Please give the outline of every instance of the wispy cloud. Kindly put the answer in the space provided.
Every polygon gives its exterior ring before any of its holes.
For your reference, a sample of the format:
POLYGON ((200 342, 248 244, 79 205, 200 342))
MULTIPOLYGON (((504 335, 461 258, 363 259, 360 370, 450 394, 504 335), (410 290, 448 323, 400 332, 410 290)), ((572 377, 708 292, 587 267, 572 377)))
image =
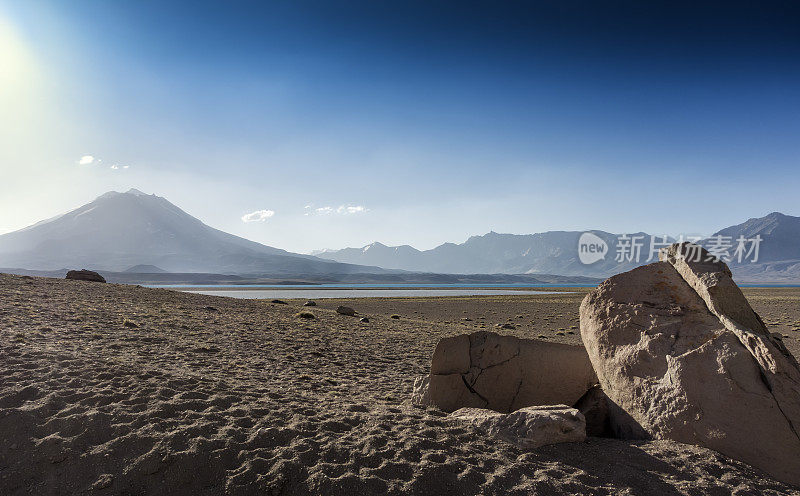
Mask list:
POLYGON ((333 214, 342 215, 348 215, 368 212, 369 209, 361 205, 341 205, 337 207, 330 206, 326 206, 315 208, 311 205, 306 205, 305 208, 306 211, 304 215, 308 216, 313 215, 329 215, 333 214))
MULTIPOLYGON (((80 165, 95 165, 99 166, 104 161, 92 155, 84 155, 76 162, 80 165)), ((122 165, 118 163, 109 166, 109 169, 114 170, 123 170, 131 168, 129 165, 122 165)))
POLYGON ((358 205, 352 206, 354 205, 342 205, 337 208, 337 213, 342 214, 353 214, 366 212, 368 210, 364 206, 358 205))
POLYGON ((274 216, 275 212, 271 210, 259 210, 246 214, 240 218, 244 223, 258 222, 263 222, 270 218, 274 216))

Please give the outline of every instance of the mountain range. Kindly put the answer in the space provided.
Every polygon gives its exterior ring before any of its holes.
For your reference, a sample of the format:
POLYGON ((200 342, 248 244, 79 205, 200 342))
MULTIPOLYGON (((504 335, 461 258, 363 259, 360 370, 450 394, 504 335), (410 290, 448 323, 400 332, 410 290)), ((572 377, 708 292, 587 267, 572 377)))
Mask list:
MULTIPOLYGON (((363 247, 317 252, 310 255, 294 253, 257 243, 210 227, 163 198, 132 189, 124 193, 110 192, 79 208, 20 230, 0 236, 0 266, 25 271, 49 271, 57 275, 66 268, 88 268, 107 272, 118 281, 216 280, 247 281, 265 280, 377 282, 511 282, 590 283, 656 259, 659 239, 642 232, 626 235, 640 240, 639 257, 616 258, 622 242, 619 235, 603 231, 553 231, 526 235, 490 233, 471 237, 461 244, 446 243, 429 250, 418 250, 408 245, 389 246, 376 242, 363 247), (579 245, 587 237, 595 243, 604 247, 598 260, 580 260, 579 245), (225 279, 222 274, 237 276, 225 279)), ((752 257, 729 262, 739 282, 800 283, 800 218, 774 212, 721 230, 702 243, 709 246, 718 235, 734 242, 738 237, 761 238, 757 263, 751 263, 752 257)))
MULTIPOLYGON (((628 238, 641 239, 640 258, 617 262, 617 254, 620 249, 620 235, 601 231, 588 231, 606 244, 608 255, 594 263, 585 264, 580 261, 578 247, 583 231, 550 231, 542 233, 522 235, 491 233, 471 237, 461 244, 446 243, 429 250, 418 250, 408 245, 389 246, 376 242, 363 247, 315 252, 318 257, 346 263, 365 264, 410 271, 424 271, 448 273, 487 273, 520 274, 555 273, 567 276, 580 276, 604 278, 657 259, 657 251, 663 239, 660 235, 654 238, 643 232, 627 234, 628 238)), ((740 261, 734 258, 729 264, 738 280, 746 282, 800 282, 800 218, 774 212, 760 218, 752 218, 743 223, 722 229, 698 243, 708 246, 717 238, 734 245, 727 252, 734 255, 737 239, 741 236, 748 240, 761 237, 757 261, 752 263, 753 255, 740 261)))
MULTIPOLYGON (((349 248, 333 251, 314 252, 317 257, 348 263, 364 263, 411 271, 451 273, 482 273, 525 274, 554 273, 571 276, 602 277, 628 270, 638 265, 634 262, 616 262, 615 257, 618 242, 617 235, 602 231, 588 231, 606 242, 609 255, 596 263, 589 265, 581 263, 578 257, 578 241, 583 232, 569 231, 553 231, 544 233, 520 235, 491 232, 481 236, 473 236, 461 244, 445 243, 433 249, 421 251, 407 245, 392 247, 376 242, 360 248, 349 248)), ((650 255, 650 237, 644 233, 633 234, 645 239, 641 251, 645 259, 650 255)))

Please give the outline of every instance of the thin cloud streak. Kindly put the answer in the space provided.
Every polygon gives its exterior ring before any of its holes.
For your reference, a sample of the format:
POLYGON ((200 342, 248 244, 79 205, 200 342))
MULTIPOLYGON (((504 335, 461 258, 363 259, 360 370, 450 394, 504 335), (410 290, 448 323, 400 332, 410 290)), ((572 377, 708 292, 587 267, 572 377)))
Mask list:
POLYGON ((303 208, 307 211, 303 214, 306 216, 315 215, 329 215, 333 214, 342 215, 350 215, 368 212, 369 209, 361 205, 341 205, 337 207, 327 206, 313 208, 313 205, 307 205, 303 208))

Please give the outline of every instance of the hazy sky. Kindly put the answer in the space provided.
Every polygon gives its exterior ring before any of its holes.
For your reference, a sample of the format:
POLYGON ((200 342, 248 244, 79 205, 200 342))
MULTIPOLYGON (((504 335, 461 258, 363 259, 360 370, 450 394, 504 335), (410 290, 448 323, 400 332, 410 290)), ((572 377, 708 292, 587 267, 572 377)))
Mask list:
POLYGON ((373 241, 426 248, 489 231, 527 233, 555 229, 602 229, 615 232, 704 233, 776 210, 800 216, 800 4, 793 2, 704 3, 700 2, 338 2, 68 1, 0 1, 0 232, 10 231, 76 207, 109 190, 138 189, 163 196, 210 225, 270 245, 295 251, 363 245, 373 241))

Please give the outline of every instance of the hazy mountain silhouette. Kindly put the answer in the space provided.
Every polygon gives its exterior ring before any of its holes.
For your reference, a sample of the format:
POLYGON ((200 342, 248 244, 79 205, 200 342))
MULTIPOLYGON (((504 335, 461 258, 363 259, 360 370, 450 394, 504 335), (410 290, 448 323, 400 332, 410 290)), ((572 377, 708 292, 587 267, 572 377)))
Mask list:
POLYGON ((0 266, 48 270, 73 267, 123 271, 135 265, 150 265, 172 272, 198 272, 240 274, 272 274, 383 273, 383 269, 337 263, 270 247, 209 227, 163 198, 132 189, 124 193, 110 192, 102 195, 90 203, 57 217, 40 222, 26 228, 0 236, 0 266))
MULTIPOLYGON (((582 264, 578 258, 578 242, 583 231, 551 231, 543 233, 523 235, 491 233, 480 236, 473 236, 462 244, 446 243, 430 250, 419 251, 409 246, 390 247, 379 243, 373 243, 361 248, 348 248, 336 251, 330 250, 315 253, 319 257, 346 263, 361 263, 404 270, 449 273, 554 274, 570 276, 603 277, 635 267, 635 262, 616 262, 618 238, 616 234, 600 231, 589 231, 605 241, 608 247, 607 255, 604 259, 589 265, 582 264)), ((641 232, 632 234, 643 237, 640 261, 645 264, 650 254, 650 235, 641 232)))
POLYGON ((778 212, 774 212, 760 218, 752 218, 743 223, 723 229, 713 235, 729 237, 735 243, 739 236, 750 239, 760 236, 762 240, 759 247, 757 263, 751 263, 749 258, 740 263, 734 259, 730 263, 735 276, 742 280, 778 282, 800 282, 800 217, 789 216, 778 212))
MULTIPOLYGON (((604 259, 589 265, 581 263, 578 256, 578 241, 583 231, 551 231, 543 233, 522 235, 490 233, 471 237, 462 244, 446 243, 429 250, 419 250, 407 245, 392 247, 377 242, 360 248, 347 248, 340 250, 328 250, 316 253, 318 257, 347 263, 377 265, 385 268, 446 273, 560 274, 567 276, 606 277, 648 262, 651 253, 650 236, 644 233, 632 233, 631 236, 644 236, 639 262, 617 262, 618 235, 602 231, 590 231, 608 244, 608 254, 604 259)), ((741 280, 785 282, 800 281, 800 217, 794 217, 775 212, 764 217, 751 219, 741 224, 723 229, 714 234, 729 237, 734 242, 741 235, 750 240, 758 235, 762 238, 758 262, 752 264, 749 259, 739 263, 731 262, 735 276, 741 280)), ((662 242, 660 235, 655 242, 662 242)))
POLYGON ((752 218, 743 223, 723 229, 714 234, 729 237, 735 241, 740 236, 750 239, 761 236, 762 240, 759 251, 759 262, 771 262, 793 260, 800 260, 800 217, 789 216, 778 212, 774 212, 760 218, 752 218))
POLYGON ((154 265, 143 264, 139 264, 122 271, 127 273, 146 274, 152 274, 164 273, 168 272, 154 265))

